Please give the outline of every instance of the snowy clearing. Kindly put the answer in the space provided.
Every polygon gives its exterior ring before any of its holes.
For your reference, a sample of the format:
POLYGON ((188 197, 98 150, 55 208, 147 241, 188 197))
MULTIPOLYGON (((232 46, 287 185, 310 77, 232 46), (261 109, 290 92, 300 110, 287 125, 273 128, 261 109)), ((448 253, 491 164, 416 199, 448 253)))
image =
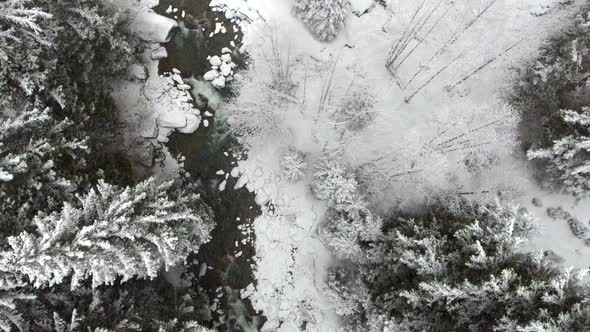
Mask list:
MULTIPOLYGON (((314 323, 306 325, 309 331, 338 331, 337 318, 321 293, 330 255, 315 232, 323 219, 325 204, 314 199, 310 192, 310 173, 300 183, 291 183, 282 176, 279 164, 280 157, 291 147, 304 153, 310 165, 326 152, 335 153, 354 168, 384 159, 387 167, 411 174, 406 176, 384 173, 374 192, 383 207, 395 205, 410 209, 431 193, 449 190, 471 194, 505 192, 518 200, 540 220, 541 230, 531 243, 531 249, 552 250, 565 259, 565 264, 588 267, 588 261, 579 261, 589 249, 582 242, 574 238, 566 223, 546 218, 545 207, 562 205, 567 209, 574 203, 573 198, 545 193, 531 181, 525 162, 513 156, 515 115, 502 99, 512 83, 512 69, 534 58, 540 45, 577 11, 582 1, 565 5, 557 1, 496 1, 491 5, 485 1, 461 1, 444 11, 438 10, 440 20, 433 29, 411 39, 399 59, 405 60, 396 70, 401 86, 385 67, 392 44, 402 37, 418 5, 404 1, 391 1, 388 7, 372 6, 365 15, 348 17, 345 30, 335 42, 328 44, 317 42, 291 13, 290 2, 285 0, 247 2, 263 17, 248 25, 245 36, 245 49, 250 52, 259 71, 270 67, 269 54, 278 52, 281 64, 297 87, 285 100, 284 118, 277 133, 248 141, 249 159, 240 163, 240 171, 249 189, 257 193, 259 203, 272 202, 276 212, 259 218, 256 222, 258 265, 258 287, 252 297, 256 309, 262 309, 269 319, 269 330, 274 330, 282 320, 281 331, 294 331, 303 319, 314 323), (377 96, 377 118, 369 127, 355 134, 344 134, 326 118, 352 84, 368 86, 377 96), (456 136, 474 132, 473 143, 495 157, 494 165, 483 172, 472 172, 459 163, 470 151, 461 147, 445 153, 420 153, 428 143, 437 140, 443 142, 456 136), (542 197, 545 208, 532 207, 532 197, 542 197), (447 50, 441 47, 458 36, 447 50), (465 30, 475 17, 477 22, 465 30), (486 132, 478 136, 481 126, 486 132)), ((574 213, 584 222, 589 214, 581 208, 586 202, 580 202, 574 213)), ((425 1, 433 11, 438 1, 425 1)), ((354 7, 364 6, 355 0, 354 7)))

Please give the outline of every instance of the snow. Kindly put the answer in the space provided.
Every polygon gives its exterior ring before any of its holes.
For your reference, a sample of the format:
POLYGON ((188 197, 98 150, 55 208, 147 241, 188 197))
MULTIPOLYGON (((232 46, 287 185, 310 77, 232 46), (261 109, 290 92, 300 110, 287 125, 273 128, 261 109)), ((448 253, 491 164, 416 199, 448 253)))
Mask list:
POLYGON ((355 15, 359 15, 364 13, 368 11, 374 6, 376 5, 374 0, 352 0, 351 3, 351 7, 352 11, 355 15))
POLYGON ((209 60, 211 65, 214 66, 219 66, 223 63, 222 62, 219 56, 215 55, 216 56, 212 56, 209 60))
POLYGON ((145 41, 157 43, 164 43, 170 41, 172 30, 178 26, 177 22, 174 20, 157 14, 151 11, 145 10, 141 10, 134 18, 130 25, 130 29, 135 32, 138 36, 145 41))
POLYGON ((178 127, 177 130, 181 133, 190 134, 194 132, 198 129, 201 122, 201 118, 197 114, 189 113, 185 113, 186 122, 185 126, 181 127, 178 127))
POLYGON ((167 58, 168 54, 166 49, 164 48, 166 47, 159 47, 152 51, 151 56, 152 60, 160 60, 166 58, 167 58))
POLYGON ((220 76, 211 81, 211 83, 215 88, 220 89, 225 87, 225 78, 224 76, 220 76))
POLYGON ((231 70, 231 69, 230 65, 226 63, 222 63, 219 69, 222 75, 224 76, 228 76, 230 74, 231 70))
MULTIPOLYGON (((254 21, 245 28, 244 46, 256 63, 266 64, 261 49, 270 54, 271 34, 277 35, 278 51, 291 60, 290 72, 299 86, 287 104, 281 134, 268 137, 250 137, 243 139, 249 150, 248 159, 238 162, 240 176, 236 188, 244 186, 257 194, 257 203, 273 202, 276 212, 267 211, 253 222, 256 235, 256 290, 249 296, 256 310, 262 310, 269 320, 264 330, 297 331, 299 322, 307 321, 307 331, 340 331, 337 317, 322 292, 327 271, 332 261, 330 253, 316 233, 326 209, 323 203, 314 199, 309 190, 310 174, 300 183, 290 183, 283 178, 279 166, 280 156, 292 146, 307 155, 309 164, 321 157, 324 151, 337 151, 351 168, 385 157, 388 167, 403 172, 419 165, 420 172, 387 182, 374 198, 382 208, 394 206, 410 209, 420 205, 425 196, 448 190, 473 192, 501 190, 519 201, 539 219, 541 229, 529 246, 536 250, 552 250, 564 259, 564 265, 589 266, 588 246, 573 236, 565 221, 554 221, 546 216, 545 207, 562 205, 583 222, 589 218, 588 201, 572 208, 573 198, 545 192, 535 185, 525 162, 513 156, 515 118, 501 97, 513 82, 511 69, 533 59, 545 38, 560 28, 584 1, 565 6, 547 0, 498 1, 448 49, 432 61, 428 61, 453 34, 484 8, 484 1, 455 1, 455 6, 430 35, 419 36, 424 42, 411 40, 408 49, 417 48, 395 71, 405 84, 419 71, 417 78, 403 89, 385 68, 387 55, 394 42, 399 39, 418 4, 414 1, 392 0, 388 8, 378 5, 365 15, 349 17, 345 31, 331 44, 318 43, 291 13, 291 2, 287 0, 215 1, 210 5, 224 8, 233 16, 242 7, 254 21), (378 98, 376 106, 377 117, 372 125, 359 133, 341 136, 341 131, 330 122, 328 114, 351 83, 368 85, 378 98), (416 153, 440 134, 440 140, 464 133, 498 120, 475 139, 491 138, 481 149, 497 158, 494 165, 478 173, 470 173, 461 162, 467 155, 461 151, 450 153, 416 153), (327 109, 319 107, 322 92, 333 72, 331 92, 327 109), (516 46, 467 79, 462 80, 494 55, 500 54, 518 42, 516 46), (530 15, 532 10, 548 3, 552 8, 541 16, 530 15), (545 208, 534 207, 530 201, 539 196, 544 202, 545 208)), ((353 5, 364 7, 368 2, 354 0, 353 5)), ((431 6, 438 1, 425 1, 431 6)))
POLYGON ((207 72, 203 75, 203 79, 208 80, 206 81, 211 81, 215 79, 219 76, 219 72, 216 70, 214 69, 207 72))

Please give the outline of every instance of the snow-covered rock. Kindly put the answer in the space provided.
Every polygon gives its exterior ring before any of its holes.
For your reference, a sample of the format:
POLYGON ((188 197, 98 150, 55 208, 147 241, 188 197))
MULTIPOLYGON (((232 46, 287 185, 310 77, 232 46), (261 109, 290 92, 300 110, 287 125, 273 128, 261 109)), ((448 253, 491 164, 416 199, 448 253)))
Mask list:
POLYGON ((542 16, 546 14, 550 11, 551 7, 549 4, 544 4, 546 5, 539 5, 531 10, 530 13, 531 15, 536 16, 542 16))
POLYGON ((191 86, 187 84, 183 83, 184 84, 180 84, 176 87, 180 90, 190 90, 191 88, 191 86))
POLYGON ((160 47, 151 52, 151 59, 154 60, 160 60, 166 58, 167 58, 168 54, 166 49, 164 48, 166 47, 160 47))
POLYGON ((181 76, 178 74, 174 74, 173 73, 172 78, 176 83, 180 84, 184 84, 184 81, 183 81, 181 76))
POLYGON ((178 128, 178 131, 182 133, 189 134, 194 133, 198 128, 200 124, 201 120, 201 118, 195 114, 187 113, 186 116, 186 126, 181 128, 178 128))
POLYGON ((181 128, 187 126, 187 120, 186 113, 181 110, 173 109, 171 110, 165 110, 160 112, 158 116, 160 127, 171 128, 181 128))
POLYGON ((239 169, 238 167, 234 167, 231 171, 230 173, 232 177, 238 177, 240 172, 239 173, 239 169))
POLYGON ((222 53, 221 60, 225 62, 229 62, 232 61, 231 55, 228 53, 224 53, 223 55, 222 53))
POLYGON ((135 17, 131 23, 129 29, 140 38, 145 41, 159 43, 165 43, 171 40, 173 30, 179 26, 175 20, 159 15, 152 11, 140 11, 135 17))
POLYGON ((159 142, 165 143, 169 141, 169 139, 168 138, 173 131, 174 130, 173 128, 161 127, 159 129, 157 140, 159 142))
POLYGON ((199 270, 198 277, 203 277, 206 273, 207 269, 207 265, 206 263, 202 263, 199 270))
POLYGON ((243 187, 248 183, 248 179, 246 175, 244 173, 238 180, 235 185, 234 188, 235 189, 239 189, 243 187))
POLYGON ((221 51, 222 54, 229 53, 231 53, 231 50, 227 47, 223 47, 221 51))
POLYGON ((211 81, 219 77, 219 72, 216 70, 210 70, 203 75, 203 79, 208 80, 206 81, 211 81))
POLYGON ((144 81, 148 78, 148 74, 146 69, 144 65, 138 64, 133 64, 128 67, 128 72, 132 79, 144 81))
POLYGON ((373 0, 351 0, 351 7, 352 11, 355 15, 360 16, 370 11, 375 5, 375 1, 373 0))
POLYGON ((220 190, 218 191, 224 191, 226 187, 226 182, 227 184, 226 180, 223 180, 219 185, 218 189, 220 190))
POLYGON ((220 66, 222 63, 222 61, 218 55, 211 57, 209 60, 211 65, 214 66, 220 66))
POLYGON ((222 25, 220 22, 216 22, 215 25, 216 25, 215 28, 215 32, 214 30, 213 34, 217 34, 221 31, 222 25))
POLYGON ((224 63, 221 64, 220 68, 219 68, 222 75, 224 76, 228 76, 230 74, 231 70, 231 69, 230 65, 224 62, 224 63))
POLYGON ((204 121, 203 119, 203 125, 206 129, 209 125, 209 122, 206 118, 204 121))
POLYGON ((225 87, 225 81, 226 83, 225 77, 221 76, 218 77, 211 81, 212 85, 216 88, 220 89, 225 87))

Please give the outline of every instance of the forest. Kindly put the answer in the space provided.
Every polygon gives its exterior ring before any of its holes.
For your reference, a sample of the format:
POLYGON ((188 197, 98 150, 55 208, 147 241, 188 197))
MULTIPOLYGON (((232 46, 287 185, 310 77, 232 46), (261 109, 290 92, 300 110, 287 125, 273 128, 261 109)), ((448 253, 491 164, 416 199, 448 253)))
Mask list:
POLYGON ((153 0, 0 0, 0 330, 5 331, 178 331, 345 332, 458 331, 555 332, 590 331, 590 5, 584 0, 153 0))

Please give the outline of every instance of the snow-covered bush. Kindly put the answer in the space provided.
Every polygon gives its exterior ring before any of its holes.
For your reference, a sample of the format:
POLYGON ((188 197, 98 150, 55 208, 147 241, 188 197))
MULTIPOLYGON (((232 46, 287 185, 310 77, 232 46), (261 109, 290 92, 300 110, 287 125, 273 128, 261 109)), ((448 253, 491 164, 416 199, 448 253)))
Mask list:
POLYGON ((556 176, 564 186, 566 191, 579 198, 590 196, 590 108, 584 106, 580 112, 565 110, 561 110, 561 117, 564 128, 568 128, 563 131, 568 134, 554 140, 552 146, 542 149, 532 149, 528 151, 527 155, 529 159, 542 159, 546 161, 548 170, 556 176))
POLYGON ((38 234, 25 231, 18 235, 7 238, 10 248, 0 253, 0 271, 6 274, 25 275, 35 287, 51 286, 62 282, 70 276, 72 288, 78 287, 85 278, 91 277, 93 287, 106 284, 113 284, 119 276, 124 281, 134 278, 155 278, 163 267, 166 271, 173 266, 184 261, 191 252, 196 252, 201 244, 207 241, 212 227, 209 210, 200 203, 197 195, 170 191, 172 183, 157 184, 152 178, 131 188, 121 189, 102 182, 83 199, 81 209, 66 203, 60 213, 37 216, 34 221, 38 234))
POLYGON ((272 137, 280 134, 284 131, 283 122, 285 115, 285 100, 279 96, 277 91, 272 88, 273 80, 271 76, 266 73, 261 73, 255 64, 244 75, 236 75, 234 84, 235 92, 235 97, 226 104, 226 108, 230 130, 240 138, 245 145, 249 139, 258 138, 272 137))
POLYGON ((359 131, 365 128, 372 123, 376 116, 376 112, 374 108, 375 102, 375 98, 369 90, 365 88, 354 88, 345 96, 332 115, 337 125, 342 126, 348 130, 353 131, 359 131))
POLYGON ((584 273, 556 267, 540 254, 526 254, 520 252, 521 245, 535 228, 533 220, 527 212, 515 205, 500 203, 476 203, 463 199, 444 199, 434 203, 427 214, 414 217, 394 216, 384 222, 382 235, 363 247, 369 260, 356 266, 364 287, 348 278, 332 282, 333 292, 340 293, 358 290, 357 297, 369 292, 370 302, 360 310, 350 311, 343 317, 346 322, 362 323, 364 328, 354 327, 349 331, 369 330, 369 325, 377 325, 381 331, 385 325, 392 331, 440 330, 445 331, 529 331, 524 327, 541 326, 561 326, 555 331, 582 330, 590 327, 590 305, 583 300, 590 293, 590 289, 583 279, 584 273))
POLYGON ((352 173, 348 171, 340 162, 329 158, 323 158, 315 167, 315 178, 312 189, 316 197, 327 202, 330 209, 325 223, 322 229, 322 234, 325 240, 337 256, 354 261, 366 261, 365 253, 361 248, 361 244, 375 239, 380 233, 382 219, 370 211, 368 202, 360 191, 352 173))
POLYGON ((330 41, 336 38, 340 30, 343 29, 345 20, 350 11, 350 0, 295 0, 294 9, 296 14, 313 34, 317 38, 321 41, 330 41))
POLYGON ((352 201, 358 187, 358 183, 342 163, 334 159, 326 157, 314 165, 314 182, 312 185, 312 189, 317 199, 329 201, 327 204, 337 206, 352 201))
POLYGON ((305 156, 302 152, 294 150, 290 150, 282 156, 280 162, 280 166, 283 173, 289 181, 295 182, 301 180, 305 176, 305 172, 307 168, 307 162, 305 162, 305 156))

